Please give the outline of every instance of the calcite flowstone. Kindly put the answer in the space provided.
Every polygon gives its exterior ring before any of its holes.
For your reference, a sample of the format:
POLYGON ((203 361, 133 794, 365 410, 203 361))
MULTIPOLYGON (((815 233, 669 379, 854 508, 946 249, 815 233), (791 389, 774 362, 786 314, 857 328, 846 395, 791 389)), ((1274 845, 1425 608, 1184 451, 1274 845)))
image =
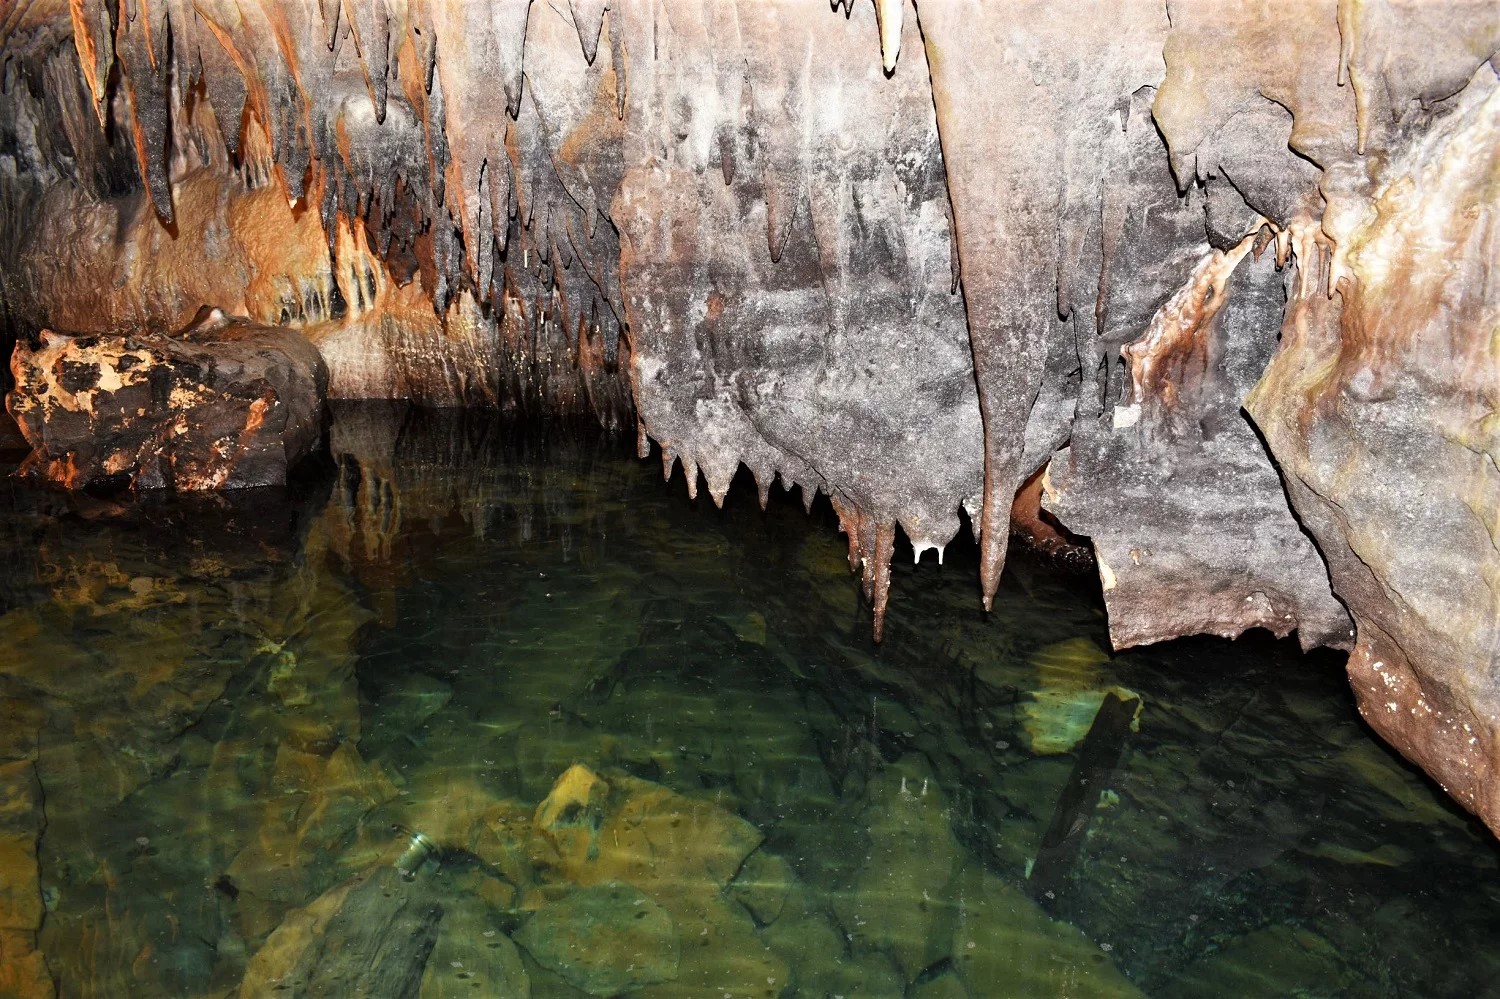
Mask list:
POLYGON ((1276 355, 1245 404, 1277 456, 1293 507, 1321 548, 1337 593, 1348 607, 1358 633, 1347 667, 1361 713, 1371 726, 1494 830, 1500 830, 1500 682, 1495 666, 1500 640, 1500 520, 1494 499, 1500 486, 1500 429, 1495 402, 1500 386, 1500 287, 1493 279, 1500 185, 1500 79, 1482 67, 1429 131, 1394 151, 1369 198, 1334 202, 1352 223, 1335 244, 1327 238, 1328 222, 1293 232, 1299 269, 1276 355))
POLYGON ((43 330, 34 346, 24 340, 17 343, 10 365, 15 384, 6 404, 33 450, 24 467, 29 473, 71 489, 99 486, 201 490, 285 484, 289 468, 315 448, 321 436, 327 369, 313 345, 297 331, 237 322, 208 321, 175 336, 155 333, 75 336, 43 330))

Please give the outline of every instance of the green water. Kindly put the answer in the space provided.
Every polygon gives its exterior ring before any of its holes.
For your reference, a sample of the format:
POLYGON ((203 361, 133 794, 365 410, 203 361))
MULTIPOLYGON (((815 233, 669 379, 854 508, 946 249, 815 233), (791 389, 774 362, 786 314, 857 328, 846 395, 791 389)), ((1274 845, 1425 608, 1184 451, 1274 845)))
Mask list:
POLYGON ((899 551, 885 641, 878 649, 830 511, 777 491, 765 513, 740 481, 722 511, 630 456, 628 442, 583 435, 522 433, 481 417, 365 406, 339 410, 329 467, 286 494, 127 502, 64 496, 6 480, 0 496, 0 995, 129 996, 463 995, 798 996, 1475 996, 1500 994, 1500 853, 1489 835, 1371 736, 1357 719, 1336 655, 1301 656, 1289 642, 1191 640, 1109 656, 1096 584, 1014 559, 993 614, 979 611, 973 544, 955 541, 943 565, 899 551), (1140 698, 1136 728, 1110 741, 1094 783, 1059 821, 1082 842, 1076 857, 1026 880, 1105 690, 1140 698), (432 844, 403 859, 410 882, 393 868, 416 831, 432 844))

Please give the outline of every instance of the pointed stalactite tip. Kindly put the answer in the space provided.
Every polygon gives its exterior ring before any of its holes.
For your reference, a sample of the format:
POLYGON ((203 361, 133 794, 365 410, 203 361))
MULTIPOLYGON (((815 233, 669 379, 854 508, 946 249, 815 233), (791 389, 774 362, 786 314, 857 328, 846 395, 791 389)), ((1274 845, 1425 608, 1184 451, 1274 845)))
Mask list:
POLYGON ((874 0, 878 26, 883 69, 887 77, 893 73, 900 53, 904 16, 904 0, 874 0))

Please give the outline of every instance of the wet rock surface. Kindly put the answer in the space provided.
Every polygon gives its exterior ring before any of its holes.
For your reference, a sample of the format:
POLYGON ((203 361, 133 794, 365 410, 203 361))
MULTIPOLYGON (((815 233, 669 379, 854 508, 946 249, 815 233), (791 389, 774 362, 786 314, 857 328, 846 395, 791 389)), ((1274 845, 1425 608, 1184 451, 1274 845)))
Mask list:
POLYGON ((10 363, 15 385, 5 402, 33 451, 22 471, 69 489, 127 488, 190 491, 285 485, 290 469, 317 446, 322 432, 327 373, 320 355, 299 332, 232 322, 211 322, 174 336, 145 334, 72 336, 43 330, 36 346, 18 342, 10 363))
POLYGON ((1354 618, 1357 635, 1347 669, 1362 713, 1372 727, 1494 828, 1500 828, 1500 677, 1494 668, 1500 625, 1492 582, 1500 571, 1500 523, 1483 500, 1498 486, 1495 342, 1480 332, 1496 328, 1500 294, 1487 274, 1495 256, 1479 249, 1496 232, 1500 173, 1494 153, 1500 134, 1500 81, 1485 69, 1451 98, 1449 113, 1428 132, 1399 143, 1365 199, 1343 206, 1357 220, 1336 246, 1310 231, 1277 354, 1246 404, 1282 464, 1291 501, 1324 552, 1336 590, 1354 618))

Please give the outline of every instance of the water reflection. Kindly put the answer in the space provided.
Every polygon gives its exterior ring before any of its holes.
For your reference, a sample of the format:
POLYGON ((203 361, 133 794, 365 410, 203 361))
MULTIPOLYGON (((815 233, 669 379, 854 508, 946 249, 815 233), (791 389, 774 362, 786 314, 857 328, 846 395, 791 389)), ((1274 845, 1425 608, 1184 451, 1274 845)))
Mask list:
POLYGON ((779 496, 765 514, 739 485, 721 512, 662 483, 615 440, 523 433, 478 416, 362 405, 339 410, 328 463, 288 493, 122 503, 0 484, 0 649, 0 994, 143 995, 1119 996, 1484 994, 1500 970, 1488 944, 1500 922, 1492 840, 1370 737, 1357 721, 1334 657, 1301 658, 1285 643, 1197 641, 1107 656, 1102 611, 1084 583, 1017 562, 989 619, 978 612, 972 551, 950 549, 947 566, 899 564, 884 648, 870 645, 868 616, 828 513, 779 496), (1106 736, 1094 721, 1107 703, 1136 704, 1106 736), (1061 854, 1041 849, 1049 830, 1072 839, 1061 854))

